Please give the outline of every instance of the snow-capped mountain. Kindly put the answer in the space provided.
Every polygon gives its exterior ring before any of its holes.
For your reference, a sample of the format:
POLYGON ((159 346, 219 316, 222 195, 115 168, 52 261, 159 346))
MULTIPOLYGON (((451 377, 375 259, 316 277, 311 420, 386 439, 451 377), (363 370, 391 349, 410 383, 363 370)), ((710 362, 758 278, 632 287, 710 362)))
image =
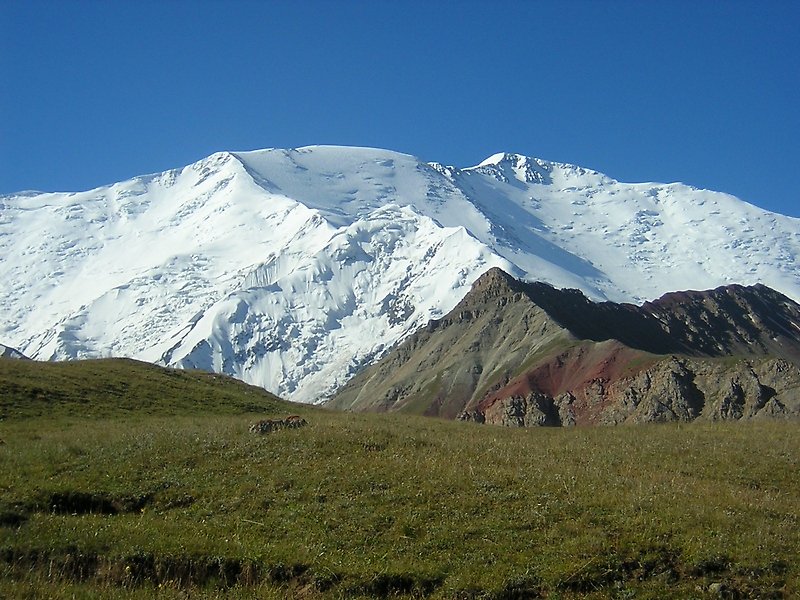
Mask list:
POLYGON ((482 273, 495 265, 521 278, 578 288, 594 299, 637 302, 680 289, 706 289, 729 283, 763 283, 800 301, 800 220, 767 212, 726 194, 675 184, 625 184, 589 169, 511 154, 496 154, 474 167, 459 169, 384 150, 336 147, 215 154, 183 169, 146 176, 81 193, 21 193, 0 198, 0 338, 33 359, 54 359, 127 356, 174 366, 222 371, 291 399, 312 402, 329 395, 356 370, 419 327, 451 310, 482 273))

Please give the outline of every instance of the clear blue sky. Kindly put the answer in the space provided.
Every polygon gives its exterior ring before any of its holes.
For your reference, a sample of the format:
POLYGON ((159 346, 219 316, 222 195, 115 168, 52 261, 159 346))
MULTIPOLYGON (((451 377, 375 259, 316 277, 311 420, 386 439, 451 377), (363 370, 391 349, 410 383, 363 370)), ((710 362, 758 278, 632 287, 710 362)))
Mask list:
POLYGON ((591 167, 623 181, 679 181, 731 193, 771 210, 800 217, 800 2, 589 1, 575 2, 294 1, 290 2, 82 1, 0 0, 0 194, 27 189, 73 191, 184 165, 217 151, 324 144, 362 145, 387 148, 462 167, 504 150, 591 167))

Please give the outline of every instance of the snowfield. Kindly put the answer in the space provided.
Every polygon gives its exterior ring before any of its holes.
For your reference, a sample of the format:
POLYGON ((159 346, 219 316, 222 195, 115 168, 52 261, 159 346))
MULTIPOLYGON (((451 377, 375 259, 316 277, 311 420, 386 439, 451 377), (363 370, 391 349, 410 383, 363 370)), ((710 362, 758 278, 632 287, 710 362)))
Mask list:
POLYGON ((22 193, 0 197, 0 341, 34 359, 55 360, 123 355, 165 365, 220 371, 264 387, 288 399, 307 402, 321 401, 360 368, 429 320, 444 315, 465 295, 474 279, 496 265, 518 277, 581 289, 592 298, 637 303, 675 290, 711 288, 728 283, 764 283, 800 301, 800 220, 765 211, 726 194, 692 188, 682 184, 622 183, 589 169, 511 154, 496 154, 474 167, 459 169, 384 150, 336 146, 216 154, 182 169, 146 176, 80 193, 22 193))

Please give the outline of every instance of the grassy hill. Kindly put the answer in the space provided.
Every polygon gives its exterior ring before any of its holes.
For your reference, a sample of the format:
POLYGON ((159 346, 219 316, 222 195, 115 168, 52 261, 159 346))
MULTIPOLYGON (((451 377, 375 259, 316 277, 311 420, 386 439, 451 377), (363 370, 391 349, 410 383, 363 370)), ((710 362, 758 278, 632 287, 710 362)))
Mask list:
POLYGON ((169 369, 129 359, 109 359, 63 362, 44 362, 2 359, 0 363, 0 420, 16 420, 35 417, 112 417, 131 416, 142 417, 158 415, 204 413, 217 414, 281 410, 291 406, 261 388, 250 386, 232 378, 204 372, 169 369))
POLYGON ((556 429, 509 429, 404 415, 348 414, 286 404, 257 389, 220 376, 165 370, 131 361, 48 364, 0 361, 2 409, 0 456, 0 597, 105 598, 437 598, 441 599, 578 598, 786 598, 800 595, 800 514, 800 430, 797 423, 765 422, 556 429), (247 427, 258 418, 302 414, 309 426, 262 435, 250 434, 247 427))

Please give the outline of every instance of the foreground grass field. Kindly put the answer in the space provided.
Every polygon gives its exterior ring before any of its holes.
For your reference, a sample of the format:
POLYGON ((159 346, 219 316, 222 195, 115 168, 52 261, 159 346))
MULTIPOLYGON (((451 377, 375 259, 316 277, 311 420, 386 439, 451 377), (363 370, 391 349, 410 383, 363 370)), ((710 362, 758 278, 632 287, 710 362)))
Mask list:
POLYGON ((142 377, 159 389, 159 377, 182 378, 191 395, 208 401, 190 403, 177 387, 153 397, 151 388, 137 396, 103 394, 104 364, 84 363, 84 385, 94 388, 97 400, 81 402, 78 386, 47 410, 48 372, 26 383, 2 360, 0 382, 5 417, 0 428, 0 597, 109 598, 241 597, 246 598, 576 598, 787 598, 800 596, 800 519, 800 428, 797 423, 748 423, 551 430, 514 430, 412 417, 342 414, 288 405, 235 381, 203 375, 159 373, 149 366, 111 361, 113 389, 129 378, 128 387, 140 389, 142 377), (310 425, 260 436, 247 431, 256 418, 301 413, 310 425), (31 401, 30 385, 44 391, 31 401))

